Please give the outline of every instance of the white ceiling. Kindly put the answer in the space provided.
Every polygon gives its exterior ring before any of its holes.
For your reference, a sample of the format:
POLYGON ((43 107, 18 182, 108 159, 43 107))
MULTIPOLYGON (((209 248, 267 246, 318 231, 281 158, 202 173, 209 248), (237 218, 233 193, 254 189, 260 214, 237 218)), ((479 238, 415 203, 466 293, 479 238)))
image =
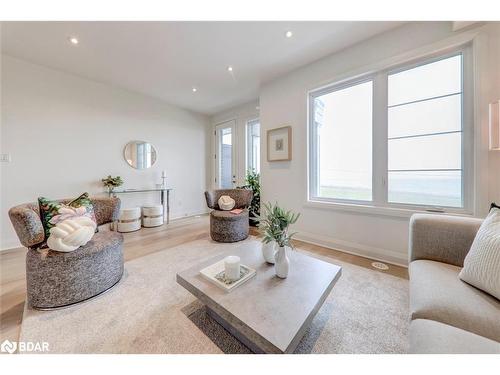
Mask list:
POLYGON ((161 99, 173 104, 202 113, 211 114, 257 98, 261 84, 329 54, 402 24, 402 22, 331 22, 2 22, 2 52, 20 58, 161 99), (76 46, 69 43, 68 36, 76 36, 80 43, 76 46), (287 30, 293 30, 293 38, 284 37, 287 30), (233 75, 227 72, 228 64, 234 67, 233 75), (199 90, 193 94, 192 86, 199 90))

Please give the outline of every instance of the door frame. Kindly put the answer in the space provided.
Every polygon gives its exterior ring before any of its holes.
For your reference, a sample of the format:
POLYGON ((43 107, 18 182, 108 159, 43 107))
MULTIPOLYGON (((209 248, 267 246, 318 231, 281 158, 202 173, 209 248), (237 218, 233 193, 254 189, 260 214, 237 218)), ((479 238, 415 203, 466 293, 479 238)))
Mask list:
POLYGON ((212 184, 215 189, 220 189, 219 172, 220 154, 219 145, 219 139, 218 134, 221 129, 231 128, 231 141, 232 145, 231 150, 231 165, 232 187, 235 188, 237 181, 237 163, 236 156, 237 158, 236 147, 237 138, 236 133, 236 119, 231 119, 215 124, 214 127, 214 154, 213 175, 212 184))

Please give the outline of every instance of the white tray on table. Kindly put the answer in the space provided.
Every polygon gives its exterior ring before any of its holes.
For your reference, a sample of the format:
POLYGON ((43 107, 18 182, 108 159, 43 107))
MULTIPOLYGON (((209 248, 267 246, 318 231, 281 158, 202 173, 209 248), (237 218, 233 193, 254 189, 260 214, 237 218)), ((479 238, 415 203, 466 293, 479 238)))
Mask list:
POLYGON ((230 291, 234 289, 247 281, 256 275, 256 271, 249 267, 244 265, 240 265, 240 279, 233 281, 225 280, 224 276, 225 270, 224 259, 201 270, 200 273, 204 278, 226 291, 230 291))

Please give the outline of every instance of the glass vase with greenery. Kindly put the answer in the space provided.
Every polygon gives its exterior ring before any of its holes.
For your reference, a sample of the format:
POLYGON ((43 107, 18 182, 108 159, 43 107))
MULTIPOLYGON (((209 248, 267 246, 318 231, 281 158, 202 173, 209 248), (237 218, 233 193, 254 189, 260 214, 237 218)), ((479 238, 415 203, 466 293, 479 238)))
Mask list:
POLYGON ((241 188, 252 190, 253 196, 251 204, 249 208, 249 217, 250 225, 257 226, 258 222, 257 219, 260 214, 260 175, 252 169, 248 171, 246 176, 245 185, 240 187, 241 188))
POLYGON ((123 183, 123 179, 119 176, 113 177, 109 175, 105 178, 101 180, 104 186, 108 189, 108 193, 112 193, 114 189, 122 185, 123 183))

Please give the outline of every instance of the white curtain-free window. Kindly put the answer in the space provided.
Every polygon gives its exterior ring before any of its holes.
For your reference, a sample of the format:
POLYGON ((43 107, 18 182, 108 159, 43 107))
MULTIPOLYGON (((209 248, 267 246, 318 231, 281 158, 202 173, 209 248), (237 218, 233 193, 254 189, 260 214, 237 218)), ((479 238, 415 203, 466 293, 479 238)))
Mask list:
POLYGON ((463 208, 462 173, 462 53, 443 59, 393 73, 388 75, 388 201, 396 203, 463 208))
POLYGON ((442 55, 402 64, 393 69, 376 72, 369 75, 312 91, 309 96, 309 200, 393 207, 428 209, 444 211, 470 211, 472 203, 472 121, 470 48, 461 48, 442 55))
POLYGON ((316 178, 315 184, 317 196, 330 199, 365 201, 372 201, 372 113, 373 81, 369 81, 358 83, 316 96, 314 100, 313 134, 315 138, 316 178))
POLYGON ((250 171, 255 171, 256 173, 260 173, 260 123, 258 119, 247 121, 247 125, 246 150, 247 150, 246 167, 247 172, 250 171))

